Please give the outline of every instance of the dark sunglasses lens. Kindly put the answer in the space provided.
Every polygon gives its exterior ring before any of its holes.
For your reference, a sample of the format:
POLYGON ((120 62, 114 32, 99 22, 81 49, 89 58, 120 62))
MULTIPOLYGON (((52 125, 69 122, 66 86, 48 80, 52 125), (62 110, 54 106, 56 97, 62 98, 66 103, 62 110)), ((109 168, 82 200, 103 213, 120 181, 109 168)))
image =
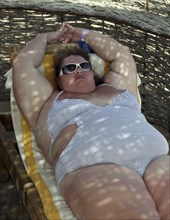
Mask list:
POLYGON ((81 68, 86 71, 87 71, 91 70, 91 66, 89 62, 84 62, 80 64, 81 68))
POLYGON ((76 67, 76 65, 74 64, 70 64, 65 66, 62 68, 63 73, 66 74, 70 73, 75 71, 76 67))
MULTIPOLYGON (((77 66, 76 64, 69 64, 67 65, 62 68, 63 74, 68 74, 74 72, 76 70, 77 66)), ((87 71, 91 70, 91 66, 89 62, 83 62, 79 64, 82 70, 87 71)))

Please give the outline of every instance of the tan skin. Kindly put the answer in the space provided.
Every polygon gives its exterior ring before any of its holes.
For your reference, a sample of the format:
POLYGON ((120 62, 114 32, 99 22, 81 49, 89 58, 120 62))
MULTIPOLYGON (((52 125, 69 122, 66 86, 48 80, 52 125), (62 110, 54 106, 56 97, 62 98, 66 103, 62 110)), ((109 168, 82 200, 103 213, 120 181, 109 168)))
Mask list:
MULTIPOLYGON (((170 219, 170 212, 169 207, 170 199, 167 192, 170 188, 169 167, 169 156, 161 156, 150 164, 142 179, 138 174, 132 170, 122 166, 114 164, 104 164, 83 168, 68 174, 61 181, 60 186, 65 200, 72 210, 78 219, 130 219, 144 219, 165 220, 170 219)), ((50 83, 38 72, 37 68, 40 64, 44 55, 47 44, 63 41, 67 43, 73 42, 81 39, 82 29, 76 28, 64 23, 58 31, 39 35, 28 44, 18 55, 14 62, 13 69, 14 92, 18 104, 21 111, 34 131, 36 139, 47 161, 54 167, 55 167, 60 155, 76 132, 77 130, 77 125, 70 125, 64 128, 53 144, 51 161, 48 154, 50 143, 50 137, 47 130, 46 124, 48 113, 55 98, 59 91, 55 91, 50 83)), ((103 35, 94 31, 88 31, 85 40, 101 58, 111 62, 110 69, 103 82, 108 83, 122 90, 127 90, 137 97, 136 78, 137 75, 135 63, 128 49, 113 39, 103 35)), ((64 92, 59 98, 59 100, 67 98, 78 98, 86 100, 94 104, 103 106, 108 104, 112 99, 118 95, 118 91, 111 87, 105 86, 96 88, 92 71, 85 72, 78 68, 74 73, 67 75, 62 75, 59 79, 60 86, 64 92)), ((64 59, 62 66, 71 62, 78 63, 85 59, 77 55, 72 55, 64 59)))

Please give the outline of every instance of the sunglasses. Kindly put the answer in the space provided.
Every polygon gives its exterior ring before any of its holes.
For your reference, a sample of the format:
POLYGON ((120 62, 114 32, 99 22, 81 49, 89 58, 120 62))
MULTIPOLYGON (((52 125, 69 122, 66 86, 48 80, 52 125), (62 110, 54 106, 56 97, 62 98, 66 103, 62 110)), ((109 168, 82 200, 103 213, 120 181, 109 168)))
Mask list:
POLYGON ((92 70, 90 62, 86 61, 84 61, 82 62, 77 64, 75 63, 70 63, 62 67, 61 71, 60 72, 59 76, 61 76, 65 74, 70 74, 76 71, 78 67, 82 70, 84 71, 88 71, 92 70))

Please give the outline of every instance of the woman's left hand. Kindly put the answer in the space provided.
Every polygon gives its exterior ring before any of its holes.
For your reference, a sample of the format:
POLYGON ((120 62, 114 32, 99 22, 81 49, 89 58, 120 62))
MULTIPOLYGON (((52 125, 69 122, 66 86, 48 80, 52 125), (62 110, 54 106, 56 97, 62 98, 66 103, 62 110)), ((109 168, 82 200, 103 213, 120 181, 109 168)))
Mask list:
POLYGON ((67 33, 67 29, 64 28, 63 30, 62 26, 60 29, 54 32, 50 32, 46 33, 47 35, 47 43, 50 44, 56 43, 60 43, 64 41, 64 37, 67 33))
POLYGON ((80 40, 82 35, 82 30, 84 30, 80 28, 76 28, 66 23, 63 23, 63 24, 59 30, 60 32, 60 37, 64 43, 69 43, 73 42, 78 41, 80 40))

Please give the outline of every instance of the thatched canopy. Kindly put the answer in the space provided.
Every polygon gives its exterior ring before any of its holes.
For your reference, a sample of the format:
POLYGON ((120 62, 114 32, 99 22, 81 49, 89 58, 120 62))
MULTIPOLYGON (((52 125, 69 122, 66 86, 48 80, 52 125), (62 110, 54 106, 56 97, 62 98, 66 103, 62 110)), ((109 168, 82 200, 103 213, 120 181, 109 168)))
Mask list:
POLYGON ((68 9, 70 13, 85 16, 83 15, 90 16, 99 17, 104 19, 111 20, 113 19, 124 23, 130 24, 134 26, 151 32, 170 37, 170 0, 157 0, 153 1, 145 0, 141 1, 127 0, 121 1, 123 0, 82 0, 84 1, 76 0, 66 0, 68 1, 62 0, 31 0, 27 1, 11 0, 0 0, 0 8, 12 8, 29 9, 47 11, 54 13, 59 12, 63 13, 67 13, 68 9))

